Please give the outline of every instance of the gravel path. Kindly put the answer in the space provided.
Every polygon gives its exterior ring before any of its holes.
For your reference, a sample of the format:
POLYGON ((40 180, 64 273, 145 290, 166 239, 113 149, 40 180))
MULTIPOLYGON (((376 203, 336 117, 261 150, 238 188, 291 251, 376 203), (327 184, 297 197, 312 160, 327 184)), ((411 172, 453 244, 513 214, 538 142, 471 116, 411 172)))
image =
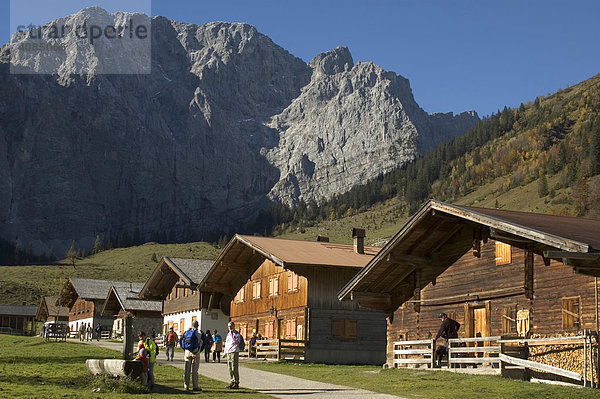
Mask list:
MULTIPOLYGON (((286 375, 257 370, 245 367, 243 359, 240 363, 240 386, 279 398, 294 398, 298 397, 311 399, 350 398, 396 399, 400 397, 350 387, 313 381, 286 375)), ((212 379, 221 381, 225 384, 229 383, 229 375, 226 364, 222 359, 222 363, 209 363, 201 362, 199 368, 199 374, 212 379)), ((164 353, 162 349, 157 361, 161 364, 174 366, 183 370, 184 363, 180 352, 176 354, 177 358, 172 362, 165 360, 164 353)), ((103 341, 90 341, 86 343, 118 351, 122 351, 122 344, 103 341)))

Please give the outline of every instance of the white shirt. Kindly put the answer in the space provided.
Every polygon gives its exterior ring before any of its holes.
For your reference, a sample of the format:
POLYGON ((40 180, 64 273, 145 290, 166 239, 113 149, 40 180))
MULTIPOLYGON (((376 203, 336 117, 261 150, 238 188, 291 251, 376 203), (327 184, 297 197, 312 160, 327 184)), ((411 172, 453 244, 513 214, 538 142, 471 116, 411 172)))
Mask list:
POLYGON ((236 352, 240 352, 241 335, 236 331, 234 329, 233 333, 232 331, 228 332, 225 343, 224 354, 232 353, 236 352))

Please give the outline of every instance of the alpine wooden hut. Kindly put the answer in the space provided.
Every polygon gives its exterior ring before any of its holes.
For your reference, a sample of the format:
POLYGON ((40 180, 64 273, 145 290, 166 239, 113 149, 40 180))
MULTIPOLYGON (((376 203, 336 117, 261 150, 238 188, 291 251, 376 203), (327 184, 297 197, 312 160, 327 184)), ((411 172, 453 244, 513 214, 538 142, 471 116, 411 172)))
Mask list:
POLYGON ((0 305, 0 333, 4 333, 18 335, 36 335, 36 324, 35 319, 37 310, 37 306, 30 306, 22 305, 24 306, 12 305, 0 305))
POLYGON ((111 331, 113 326, 114 314, 103 314, 103 310, 105 302, 112 287, 131 289, 135 283, 128 282, 78 278, 70 278, 63 287, 59 296, 58 305, 68 307, 69 309, 69 328, 72 334, 77 333, 83 324, 86 329, 89 325, 93 328, 101 324, 103 331, 111 331))
POLYGON ((229 320, 228 316, 224 314, 219 303, 208 293, 198 290, 198 284, 206 275, 215 260, 173 258, 163 257, 154 270, 142 289, 140 295, 143 299, 162 300, 163 324, 162 328, 165 335, 172 326, 178 334, 183 334, 185 330, 191 327, 194 321, 198 321, 200 330, 216 329, 222 333, 226 331, 227 324, 229 320))
POLYGON ((596 276, 600 276, 600 221, 596 220, 461 206, 431 200, 419 210, 363 269, 343 287, 337 296, 342 300, 352 300, 362 306, 382 311, 388 315, 388 363, 393 360, 392 341, 423 339, 435 336, 440 324, 438 314, 443 312, 461 323, 459 337, 494 336, 515 337, 576 335, 586 329, 598 331, 598 290, 596 276))
POLYGON ((253 329, 264 338, 305 342, 304 358, 307 362, 381 364, 385 361, 385 316, 383 312, 359 308, 355 303, 339 301, 336 296, 337 291, 369 262, 379 249, 364 246, 364 230, 355 229, 355 245, 336 244, 325 241, 300 241, 239 235, 232 238, 199 285, 200 291, 209 292, 213 298, 228 298, 226 311, 245 338, 250 339, 253 329))
POLYGON ((69 319, 69 308, 62 306, 57 305, 58 300, 58 296, 44 296, 40 301, 40 303, 37 309, 36 320, 43 322, 62 322, 67 323, 69 319))
POLYGON ((103 306, 101 314, 104 316, 110 316, 114 317, 112 328, 112 336, 119 337, 123 335, 125 318, 131 315, 132 319, 132 327, 134 332, 143 331, 149 334, 153 331, 160 335, 162 327, 162 301, 144 300, 139 297, 140 292, 144 285, 143 283, 132 283, 128 286, 124 285, 116 285, 111 286, 103 306))

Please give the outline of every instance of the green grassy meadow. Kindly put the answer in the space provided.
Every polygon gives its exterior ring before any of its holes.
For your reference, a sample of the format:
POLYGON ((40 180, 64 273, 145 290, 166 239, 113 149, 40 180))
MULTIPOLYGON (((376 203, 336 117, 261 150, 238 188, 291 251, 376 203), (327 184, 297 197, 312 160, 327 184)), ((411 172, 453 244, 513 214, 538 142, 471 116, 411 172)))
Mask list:
POLYGON ((290 375, 311 380, 354 387, 387 394, 395 395, 406 398, 453 399, 475 398, 482 399, 528 399, 545 398, 560 399, 575 398, 582 399, 600 398, 600 390, 590 388, 568 387, 532 383, 504 378, 499 376, 458 374, 447 371, 430 371, 419 369, 384 369, 374 366, 344 366, 277 362, 249 363, 248 367, 272 372, 290 375))
POLYGON ((89 345, 71 342, 46 342, 38 337, 24 337, 5 335, 0 335, 0 398, 131 398, 137 396, 159 398, 175 398, 193 395, 210 398, 265 398, 269 396, 243 389, 234 392, 225 388, 225 383, 199 376, 199 383, 204 391, 196 393, 183 391, 183 370, 170 366, 158 364, 155 369, 156 384, 155 391, 151 394, 137 381, 115 379, 110 377, 93 377, 86 371, 85 362, 87 358, 120 358, 118 352, 89 345))

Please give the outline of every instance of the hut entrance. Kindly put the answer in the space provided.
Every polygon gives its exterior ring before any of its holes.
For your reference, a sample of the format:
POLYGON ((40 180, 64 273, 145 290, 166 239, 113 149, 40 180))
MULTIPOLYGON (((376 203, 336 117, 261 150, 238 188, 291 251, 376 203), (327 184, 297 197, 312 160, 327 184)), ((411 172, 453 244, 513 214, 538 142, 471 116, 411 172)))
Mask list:
POLYGON ((490 301, 487 301, 483 304, 465 304, 465 338, 480 337, 486 337, 491 335, 490 324, 490 317, 491 313, 490 311, 491 305, 490 301))
POLYGON ((482 337, 489 336, 489 327, 487 324, 487 316, 485 307, 479 308, 473 308, 473 337, 482 337))

